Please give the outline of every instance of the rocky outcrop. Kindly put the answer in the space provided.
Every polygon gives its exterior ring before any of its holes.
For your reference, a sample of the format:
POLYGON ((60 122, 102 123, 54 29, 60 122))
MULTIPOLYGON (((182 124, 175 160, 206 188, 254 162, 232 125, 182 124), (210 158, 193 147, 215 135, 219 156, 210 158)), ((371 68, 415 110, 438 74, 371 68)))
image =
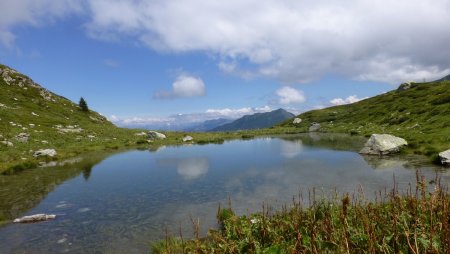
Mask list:
POLYGON ((53 157, 57 155, 57 151, 56 153, 55 149, 40 149, 42 150, 35 151, 33 154, 34 157, 38 157, 45 156, 53 157))
POLYGON ((149 131, 147 135, 149 136, 147 137, 151 140, 160 139, 166 139, 166 135, 163 134, 155 131, 149 131))
POLYGON ((191 136, 185 136, 184 138, 183 136, 183 140, 182 138, 183 142, 185 142, 192 141, 193 139, 193 137, 191 136))
POLYGON ((450 149, 447 150, 440 153, 439 154, 439 158, 441 162, 444 165, 448 165, 446 166, 450 165, 450 149))
POLYGON ((315 132, 320 130, 321 126, 319 123, 314 122, 312 123, 311 124, 309 128, 309 132, 315 132))
POLYGON ((55 101, 52 93, 46 89, 42 87, 27 76, 23 75, 12 69, 2 65, 0 65, 0 77, 4 80, 7 85, 15 85, 23 88, 32 87, 38 89, 40 95, 44 100, 56 102, 55 101))
POLYGON ((302 121, 302 119, 300 118, 294 118, 293 123, 294 124, 300 124, 302 121))
POLYGON ((36 222, 43 221, 51 220, 56 218, 56 215, 52 214, 34 214, 36 215, 25 216, 18 218, 13 221, 15 223, 32 223, 36 222))
POLYGON ((368 141, 360 152, 361 154, 376 155, 385 155, 393 153, 399 152, 402 147, 407 145, 407 143, 404 139, 387 134, 372 134, 368 141))
POLYGON ((402 84, 397 88, 397 92, 405 91, 406 90, 410 89, 413 85, 413 83, 411 82, 406 82, 402 84))

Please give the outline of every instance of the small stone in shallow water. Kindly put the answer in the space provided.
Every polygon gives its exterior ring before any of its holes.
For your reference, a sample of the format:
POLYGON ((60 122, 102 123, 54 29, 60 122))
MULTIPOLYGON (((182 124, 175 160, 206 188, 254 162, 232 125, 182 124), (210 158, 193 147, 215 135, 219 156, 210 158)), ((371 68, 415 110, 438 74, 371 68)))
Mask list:
POLYGON ((90 211, 92 209, 85 207, 87 208, 81 208, 77 211, 81 213, 82 213, 90 211))
POLYGON ((34 214, 36 215, 25 216, 18 218, 13 221, 15 223, 29 223, 43 221, 54 219, 56 218, 56 215, 52 214, 34 214))
POLYGON ((67 238, 63 238, 59 240, 56 242, 59 244, 61 244, 67 241, 67 238))

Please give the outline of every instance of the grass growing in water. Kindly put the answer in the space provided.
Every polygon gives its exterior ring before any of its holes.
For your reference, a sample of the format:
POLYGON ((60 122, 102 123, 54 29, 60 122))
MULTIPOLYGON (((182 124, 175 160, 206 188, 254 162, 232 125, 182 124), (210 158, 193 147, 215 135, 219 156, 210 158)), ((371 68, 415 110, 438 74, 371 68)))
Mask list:
MULTIPOLYGON (((362 192, 349 196, 348 194, 330 201, 324 199, 317 201, 312 198, 310 207, 303 207, 301 201, 294 201, 291 208, 284 207, 281 211, 274 212, 267 206, 263 206, 263 211, 249 216, 237 216, 232 212, 231 208, 219 209, 218 218, 221 226, 221 230, 210 230, 206 238, 199 238, 197 233, 196 238, 187 241, 182 238, 170 237, 153 245, 153 252, 158 253, 416 253, 450 253, 450 194, 447 187, 441 186, 439 179, 435 181, 434 189, 430 192, 424 177, 418 174, 415 190, 411 187, 409 191, 402 195, 394 188, 391 192, 383 194, 379 193, 374 201, 368 201, 362 192)), ((195 228, 199 226, 194 224, 195 228)))

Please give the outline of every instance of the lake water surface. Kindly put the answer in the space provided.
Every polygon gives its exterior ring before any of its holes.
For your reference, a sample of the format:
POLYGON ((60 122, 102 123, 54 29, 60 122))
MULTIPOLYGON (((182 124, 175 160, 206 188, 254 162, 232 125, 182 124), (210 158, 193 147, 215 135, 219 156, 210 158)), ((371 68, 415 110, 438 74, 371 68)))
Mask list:
POLYGON ((340 193, 353 192, 361 186, 369 199, 376 192, 392 189, 394 176, 399 189, 408 189, 408 183, 414 183, 417 168, 429 180, 439 175, 443 184, 448 186, 450 179, 449 171, 424 162, 424 158, 413 156, 401 156, 384 158, 360 156, 357 152, 362 146, 365 140, 348 136, 311 134, 284 137, 229 141, 219 145, 196 145, 160 148, 156 151, 129 151, 107 156, 92 156, 70 166, 29 170, 13 176, 0 176, 0 216, 7 218, 39 213, 57 214, 56 220, 32 224, 7 224, 0 227, 0 253, 140 253, 147 252, 152 241, 164 238, 166 229, 177 236, 180 228, 186 238, 192 234, 191 219, 199 220, 203 235, 210 227, 216 227, 216 214, 219 204, 227 207, 230 199, 234 210, 241 214, 259 211, 264 201, 276 207, 290 202, 301 193, 307 199, 308 191, 314 187, 317 193, 330 193, 335 190, 340 193))

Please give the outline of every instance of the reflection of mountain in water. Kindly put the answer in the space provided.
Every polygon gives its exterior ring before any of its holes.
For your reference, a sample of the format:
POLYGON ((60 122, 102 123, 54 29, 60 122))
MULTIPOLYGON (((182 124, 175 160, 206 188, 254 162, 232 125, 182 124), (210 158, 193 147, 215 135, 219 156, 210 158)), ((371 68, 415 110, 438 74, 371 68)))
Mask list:
POLYGON ((12 219, 20 215, 24 212, 34 207, 59 185, 64 182, 83 173, 85 180, 89 178, 91 172, 91 168, 112 154, 97 154, 87 156, 82 160, 78 160, 71 164, 66 164, 61 166, 51 167, 46 167, 27 170, 15 175, 10 175, 6 176, 0 175, 0 221, 12 219))
POLYGON ((335 150, 344 151, 359 151, 364 145, 366 138, 355 136, 351 136, 346 134, 324 133, 306 133, 308 134, 303 134, 284 136, 280 136, 281 140, 292 141, 301 140, 302 144, 313 147, 317 147, 335 150))

